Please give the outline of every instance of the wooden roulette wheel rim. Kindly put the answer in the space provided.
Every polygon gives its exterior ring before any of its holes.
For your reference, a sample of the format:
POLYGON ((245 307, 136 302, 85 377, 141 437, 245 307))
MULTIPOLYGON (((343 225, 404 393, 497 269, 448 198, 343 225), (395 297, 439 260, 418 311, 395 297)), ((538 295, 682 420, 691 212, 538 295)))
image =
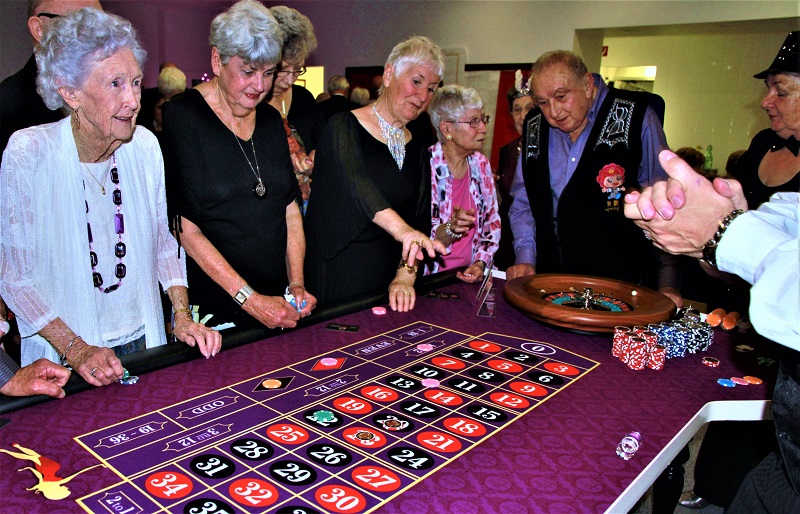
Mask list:
POLYGON ((550 324, 573 330, 593 332, 612 332, 615 326, 639 326, 651 323, 659 323, 670 319, 677 307, 673 301, 666 296, 652 289, 639 285, 614 279, 568 274, 537 274, 531 276, 519 277, 507 282, 503 292, 505 299, 512 305, 534 319, 550 324), (632 306, 633 310, 618 312, 587 310, 552 303, 542 298, 546 293, 567 292, 572 288, 578 292, 590 287, 595 294, 601 294, 624 302, 632 306))

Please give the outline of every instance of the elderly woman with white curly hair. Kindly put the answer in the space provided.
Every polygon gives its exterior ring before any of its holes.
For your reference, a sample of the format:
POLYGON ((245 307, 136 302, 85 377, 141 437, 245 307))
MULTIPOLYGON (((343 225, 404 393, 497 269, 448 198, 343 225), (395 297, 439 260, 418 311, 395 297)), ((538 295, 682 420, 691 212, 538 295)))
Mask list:
POLYGON ((216 354, 221 346, 220 334, 192 321, 188 308, 185 263, 179 257, 177 243, 168 230, 162 158, 154 135, 134 125, 140 106, 142 67, 145 54, 129 21, 94 9, 84 8, 52 21, 36 51, 39 92, 49 109, 64 109, 71 114, 61 121, 18 131, 11 138, 3 156, 0 183, 0 292, 17 316, 22 342, 23 366, 43 357, 70 366, 93 386, 107 385, 124 377, 119 355, 166 343, 158 282, 170 296, 175 314, 174 336, 192 346, 197 345, 206 358, 216 354))

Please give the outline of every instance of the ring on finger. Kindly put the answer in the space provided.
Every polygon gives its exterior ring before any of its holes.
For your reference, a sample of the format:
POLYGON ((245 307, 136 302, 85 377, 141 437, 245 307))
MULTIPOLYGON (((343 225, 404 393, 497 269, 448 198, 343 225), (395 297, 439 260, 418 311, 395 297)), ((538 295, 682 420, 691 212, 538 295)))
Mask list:
POLYGON ((410 244, 412 245, 416 245, 421 246, 421 242, 416 240, 412 240, 410 244))
POLYGON ((95 367, 90 371, 90 374, 91 376, 96 378, 95 374, 96 372, 99 368, 95 367))
POLYGON ((651 241, 651 235, 649 231, 645 230, 643 230, 644 237, 649 241, 650 239, 651 241))

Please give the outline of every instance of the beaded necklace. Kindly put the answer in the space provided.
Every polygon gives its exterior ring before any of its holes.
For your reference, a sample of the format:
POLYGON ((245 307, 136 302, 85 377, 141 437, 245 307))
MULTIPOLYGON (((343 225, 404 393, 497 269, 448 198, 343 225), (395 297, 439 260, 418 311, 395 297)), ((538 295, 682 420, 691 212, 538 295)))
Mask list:
MULTIPOLYGON (((90 260, 92 271, 93 285, 104 293, 110 293, 116 290, 121 286, 122 280, 126 275, 126 267, 123 262, 123 258, 126 254, 126 246, 123 241, 124 225, 124 219, 121 211, 122 201, 122 196, 119 184, 120 183, 115 154, 112 154, 112 158, 110 174, 111 180, 115 185, 115 190, 113 191, 112 200, 116 207, 116 213, 114 217, 115 232, 118 236, 118 240, 115 246, 115 255, 119 260, 115 267, 115 275, 118 280, 116 284, 103 288, 103 278, 96 268, 98 262, 98 258, 93 248, 93 239, 91 225, 87 218, 87 225, 90 255, 90 260)), ((85 200, 86 212, 88 215, 89 211, 88 201, 85 200)), ((83 185, 85 190, 85 181, 83 185)))
POLYGON ((399 169, 402 170, 405 154, 405 128, 398 128, 387 122, 377 111, 375 104, 373 104, 373 111, 377 117, 382 136, 387 142, 391 154, 397 164, 399 169))

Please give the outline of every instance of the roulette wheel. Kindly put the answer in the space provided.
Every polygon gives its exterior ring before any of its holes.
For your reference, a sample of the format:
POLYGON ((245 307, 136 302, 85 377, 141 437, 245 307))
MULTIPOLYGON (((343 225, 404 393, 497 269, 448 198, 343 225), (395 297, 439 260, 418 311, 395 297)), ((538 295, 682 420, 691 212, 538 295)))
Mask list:
POLYGON ((677 307, 672 300, 655 290, 639 285, 614 279, 568 274, 539 274, 516 278, 506 283, 503 293, 506 300, 528 316, 545 323, 577 331, 588 332, 613 332, 614 326, 633 326, 666 321, 675 313, 677 307))

